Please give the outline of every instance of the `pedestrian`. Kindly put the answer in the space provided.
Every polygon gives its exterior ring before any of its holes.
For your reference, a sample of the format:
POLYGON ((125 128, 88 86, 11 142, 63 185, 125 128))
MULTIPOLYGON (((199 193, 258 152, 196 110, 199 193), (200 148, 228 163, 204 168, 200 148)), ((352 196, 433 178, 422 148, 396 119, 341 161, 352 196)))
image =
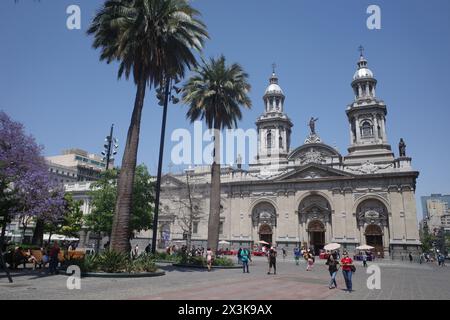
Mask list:
POLYGON ((287 255, 286 250, 285 248, 284 248, 282 248, 283 259, 284 261, 287 255))
POLYGON ((242 262, 243 266, 243 273, 247 272, 248 274, 249 272, 249 260, 252 261, 251 259, 250 252, 248 249, 244 248, 245 249, 241 249, 241 258, 240 258, 242 262))
POLYGON ((139 248, 137 243, 132 253, 133 260, 134 259, 136 259, 137 258, 139 253, 139 248))
POLYGON ((242 250, 244 250, 240 247, 238 250, 237 254, 238 264, 241 264, 242 260, 242 250))
POLYGON ((352 292, 352 275, 355 270, 356 270, 354 265, 353 264, 353 260, 349 257, 347 252, 344 252, 340 263, 342 267, 342 270, 346 286, 348 292, 352 292))
POLYGON ((58 258, 60 251, 60 249, 57 242, 55 241, 51 250, 50 251, 49 271, 51 275, 57 273, 57 269, 59 261, 58 262, 58 258))
POLYGON ((271 270, 273 266, 274 272, 275 275, 276 273, 276 262, 277 252, 274 247, 271 247, 269 250, 268 255, 269 269, 267 274, 271 274, 271 270))
POLYGON ((297 247, 295 248, 294 249, 294 254, 296 265, 299 265, 300 256, 301 252, 299 248, 297 247))
POLYGON ((438 262, 439 266, 443 267, 444 265, 445 267, 445 259, 444 255, 440 254, 439 254, 438 258, 438 262))
POLYGON ((339 268, 339 261, 335 259, 334 255, 332 254, 330 254, 327 260, 326 265, 328 265, 328 267, 331 278, 329 285, 329 289, 337 288, 337 284, 336 279, 337 272, 339 268))
POLYGON ((151 252, 151 243, 149 243, 145 248, 145 250, 146 254, 150 254, 151 252))
POLYGON ((409 259, 411 264, 413 261, 413 257, 410 251, 409 254, 409 259))
POLYGON ((206 258, 207 262, 208 272, 212 270, 211 269, 213 258, 213 253, 211 249, 212 248, 208 248, 206 254, 206 258))
POLYGON ((306 271, 311 271, 313 267, 315 260, 314 255, 309 251, 308 250, 307 257, 307 266, 306 271))
POLYGON ((363 263, 363 267, 367 267, 367 256, 366 252, 363 252, 362 259, 363 263))

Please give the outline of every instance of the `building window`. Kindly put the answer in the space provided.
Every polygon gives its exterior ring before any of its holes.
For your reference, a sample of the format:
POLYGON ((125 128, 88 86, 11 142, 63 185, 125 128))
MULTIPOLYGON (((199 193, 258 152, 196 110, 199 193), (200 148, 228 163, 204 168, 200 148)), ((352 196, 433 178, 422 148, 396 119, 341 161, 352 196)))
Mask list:
POLYGON ((270 129, 267 135, 267 148, 270 149, 272 148, 272 133, 270 131, 270 129))
POLYGON ((193 222, 193 233, 196 234, 198 233, 198 224, 200 223, 196 222, 193 222))
POLYGON ((373 136, 373 128, 371 124, 367 121, 364 121, 361 127, 361 131, 362 137, 369 137, 373 136))
POLYGON ((219 224, 219 234, 223 235, 223 224, 224 224, 222 220, 219 224))

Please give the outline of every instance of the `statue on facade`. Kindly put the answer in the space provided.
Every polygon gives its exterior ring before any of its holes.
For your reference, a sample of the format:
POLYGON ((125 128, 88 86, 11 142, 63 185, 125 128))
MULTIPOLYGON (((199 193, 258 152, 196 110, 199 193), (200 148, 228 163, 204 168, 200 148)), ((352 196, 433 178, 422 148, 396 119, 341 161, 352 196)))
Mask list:
POLYGON ((399 151, 400 157, 405 157, 406 155, 406 145, 403 139, 404 138, 401 138, 399 144, 399 151))
POLYGON ((314 119, 314 117, 311 117, 310 121, 309 122, 309 126, 311 131, 311 135, 315 135, 316 134, 315 129, 315 123, 318 119, 319 118, 314 119))

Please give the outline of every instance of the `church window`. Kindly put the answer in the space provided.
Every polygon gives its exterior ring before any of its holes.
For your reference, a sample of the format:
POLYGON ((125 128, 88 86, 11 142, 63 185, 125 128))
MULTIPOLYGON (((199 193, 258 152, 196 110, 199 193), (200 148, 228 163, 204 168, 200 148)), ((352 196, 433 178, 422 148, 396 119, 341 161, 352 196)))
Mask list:
POLYGON ((371 137, 373 134, 373 129, 371 124, 367 121, 363 122, 363 123, 361 127, 361 131, 362 137, 371 137))
POLYGON ((272 148, 272 133, 269 131, 267 135, 267 148, 270 149, 272 148))
POLYGON ((223 232, 223 221, 219 223, 219 234, 221 234, 222 236, 223 232))
POLYGON ((200 223, 196 222, 193 222, 193 233, 196 234, 198 233, 198 224, 200 223))

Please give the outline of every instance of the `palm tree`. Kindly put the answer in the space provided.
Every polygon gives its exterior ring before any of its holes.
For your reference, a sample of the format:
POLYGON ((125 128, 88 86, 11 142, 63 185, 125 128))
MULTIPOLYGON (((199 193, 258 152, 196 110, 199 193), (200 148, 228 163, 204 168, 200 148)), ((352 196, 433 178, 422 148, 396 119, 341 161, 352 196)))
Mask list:
POLYGON ((129 242, 130 228, 129 224, 132 199, 132 192, 138 147, 141 116, 147 84, 150 88, 161 86, 169 79, 177 77, 182 78, 186 67, 190 69, 198 64, 192 51, 201 51, 205 40, 208 36, 205 25, 199 19, 200 13, 189 5, 186 0, 107 0, 96 14, 87 33, 94 36, 93 48, 101 48, 100 60, 109 63, 119 61, 118 78, 124 76, 127 80, 131 74, 137 87, 133 111, 127 137, 118 184, 118 193, 111 237, 111 250, 123 252, 128 252, 130 246, 129 242))
POLYGON ((214 253, 217 249, 219 237, 220 209, 220 131, 225 128, 237 127, 237 121, 242 118, 241 107, 251 108, 251 101, 247 94, 251 88, 248 82, 248 74, 244 72, 241 66, 235 63, 229 66, 226 65, 224 56, 223 55, 217 59, 211 58, 208 62, 203 60, 202 66, 196 69, 194 74, 183 87, 183 101, 190 106, 186 116, 192 123, 198 119, 205 120, 209 129, 214 129, 214 148, 213 161, 211 169, 211 177, 210 208, 208 226, 208 240, 207 245, 214 253))

